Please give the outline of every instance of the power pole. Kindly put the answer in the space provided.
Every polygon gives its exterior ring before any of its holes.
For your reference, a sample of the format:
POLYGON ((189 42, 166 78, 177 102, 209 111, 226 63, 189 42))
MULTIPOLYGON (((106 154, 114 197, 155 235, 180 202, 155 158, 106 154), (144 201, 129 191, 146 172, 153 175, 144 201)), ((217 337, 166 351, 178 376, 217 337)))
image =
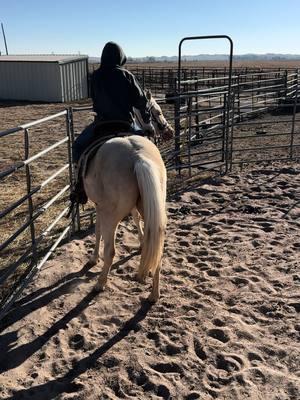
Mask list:
POLYGON ((8 55, 8 51, 6 39, 4 30, 3 23, 1 23, 1 25, 3 36, 4 41, 6 50, 6 55, 8 55))

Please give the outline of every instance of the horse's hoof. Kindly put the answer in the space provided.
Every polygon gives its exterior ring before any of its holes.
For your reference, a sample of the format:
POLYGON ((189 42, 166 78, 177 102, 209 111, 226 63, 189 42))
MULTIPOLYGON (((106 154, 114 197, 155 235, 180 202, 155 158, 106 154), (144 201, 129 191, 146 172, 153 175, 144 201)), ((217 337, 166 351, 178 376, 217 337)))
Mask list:
POLYGON ((99 292, 104 290, 105 287, 107 283, 107 278, 104 274, 100 274, 100 275, 97 282, 95 286, 95 290, 99 292))
POLYGON ((104 290, 104 286, 100 283, 98 282, 94 287, 94 291, 100 293, 98 292, 102 292, 104 290))
POLYGON ((148 300, 149 302, 154 304, 155 303, 159 300, 159 295, 155 295, 152 293, 148 296, 148 300))
POLYGON ((89 259, 88 264, 92 266, 96 265, 98 262, 99 260, 97 256, 96 258, 93 254, 89 259))
POLYGON ((96 284, 93 289, 93 291, 97 293, 101 292, 101 289, 100 289, 98 284, 96 284))
POLYGON ((136 277, 136 279, 139 283, 144 284, 146 283, 146 279, 145 277, 140 275, 141 274, 137 274, 136 277))

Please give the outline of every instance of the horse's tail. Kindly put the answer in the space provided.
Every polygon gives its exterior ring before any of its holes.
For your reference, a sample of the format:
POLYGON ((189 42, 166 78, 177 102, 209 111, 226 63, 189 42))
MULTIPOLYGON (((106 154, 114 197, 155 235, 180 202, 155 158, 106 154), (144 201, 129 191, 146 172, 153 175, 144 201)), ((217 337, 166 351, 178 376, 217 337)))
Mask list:
POLYGON ((140 157, 135 164, 135 172, 137 179, 142 202, 144 222, 144 237, 142 249, 141 260, 138 275, 142 280, 145 279, 149 272, 154 273, 161 259, 163 251, 166 222, 165 200, 166 198, 166 178, 164 177, 164 182, 161 182, 159 170, 156 164, 152 161, 144 157, 140 157))

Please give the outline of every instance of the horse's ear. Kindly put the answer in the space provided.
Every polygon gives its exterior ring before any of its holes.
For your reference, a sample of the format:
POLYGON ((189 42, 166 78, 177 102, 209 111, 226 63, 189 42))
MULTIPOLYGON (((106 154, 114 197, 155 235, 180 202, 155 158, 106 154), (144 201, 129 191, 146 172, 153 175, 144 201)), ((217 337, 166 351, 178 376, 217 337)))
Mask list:
POLYGON ((152 96, 151 90, 149 89, 148 88, 145 92, 146 97, 148 101, 150 101, 152 96))

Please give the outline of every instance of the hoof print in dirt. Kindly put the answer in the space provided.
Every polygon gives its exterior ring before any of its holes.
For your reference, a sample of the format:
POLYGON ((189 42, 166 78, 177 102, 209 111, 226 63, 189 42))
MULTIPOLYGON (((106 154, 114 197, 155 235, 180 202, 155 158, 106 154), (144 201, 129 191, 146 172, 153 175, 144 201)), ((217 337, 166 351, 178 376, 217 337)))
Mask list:
POLYGON ((77 350, 84 347, 85 341, 83 336, 79 334, 74 334, 76 335, 71 336, 69 340, 69 344, 70 348, 75 349, 73 350, 77 350))

